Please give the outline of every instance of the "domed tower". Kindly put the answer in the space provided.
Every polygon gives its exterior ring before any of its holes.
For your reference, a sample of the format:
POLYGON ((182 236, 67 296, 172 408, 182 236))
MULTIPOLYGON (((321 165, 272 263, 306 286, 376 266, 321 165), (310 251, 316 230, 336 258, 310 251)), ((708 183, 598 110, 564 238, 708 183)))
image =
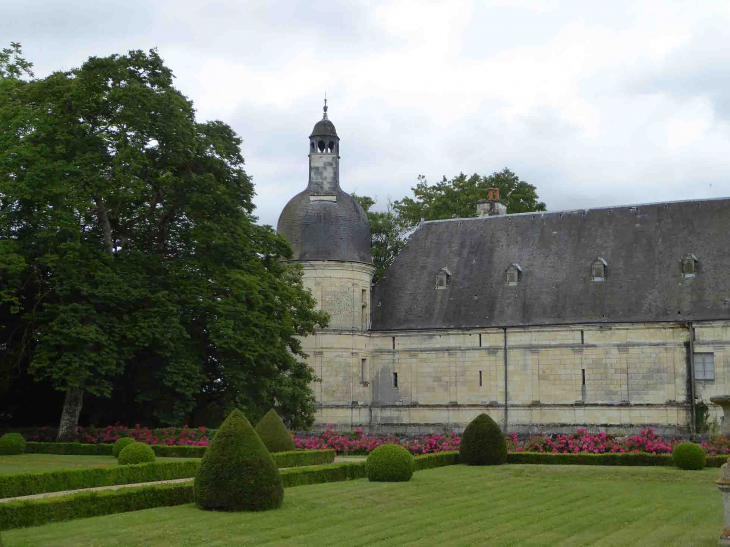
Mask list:
POLYGON ((287 239, 293 248, 293 260, 304 267, 304 285, 312 291, 319 308, 331 315, 328 327, 302 341, 310 363, 321 381, 313 385, 319 409, 317 419, 318 424, 340 423, 344 428, 363 423, 359 415, 365 415, 370 401, 370 374, 368 346, 370 319, 370 294, 374 269, 370 247, 370 228, 366 213, 354 199, 340 188, 339 173, 339 139, 334 124, 328 119, 326 99, 323 118, 316 123, 309 138, 309 179, 307 188, 289 201, 280 216, 276 230, 287 239), (343 413, 343 406, 350 409, 343 413))

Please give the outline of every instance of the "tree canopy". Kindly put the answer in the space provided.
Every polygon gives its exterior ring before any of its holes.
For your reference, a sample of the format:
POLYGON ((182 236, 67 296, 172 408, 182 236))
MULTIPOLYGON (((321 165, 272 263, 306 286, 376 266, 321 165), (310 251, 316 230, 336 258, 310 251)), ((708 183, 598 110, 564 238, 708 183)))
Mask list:
POLYGON ((545 204, 539 201, 535 186, 522 180, 515 174, 506 168, 487 176, 475 174, 469 177, 462 173, 449 180, 445 177, 435 185, 430 185, 423 175, 419 175, 417 186, 412 188, 414 198, 407 197, 393 203, 394 209, 402 221, 411 226, 415 226, 421 220, 436 220, 452 218, 466 218, 475 217, 477 201, 488 198, 488 188, 499 188, 501 201, 507 205, 507 214, 547 210, 545 204))
POLYGON ((362 206, 366 213, 370 224, 371 240, 371 249, 374 264, 376 268, 373 278, 373 282, 377 282, 383 275, 392 262, 405 245, 409 227, 404 224, 389 201, 386 212, 370 211, 376 202, 373 198, 366 196, 358 196, 353 193, 353 198, 362 206))
POLYGON ((84 393, 108 398, 117 388, 128 390, 125 396, 164 424, 182 424, 196 408, 215 408, 218 421, 237 406, 255 420, 275 404, 291 426, 304 427, 313 421, 314 399, 308 384, 314 379, 297 338, 326 325, 327 315, 315 310, 315 299, 303 288, 301 268, 280 261, 291 256, 290 246, 268 226, 255 225, 252 182, 244 170, 239 137, 222 121, 197 123, 192 103, 173 86, 173 75, 155 50, 91 58, 78 69, 54 73, 44 79, 20 80, 18 70, 8 71, 10 53, 20 54, 19 45, 5 57, 5 77, 0 78, 0 312, 7 327, 1 333, 3 369, 23 369, 66 393, 59 435, 75 430, 84 393))

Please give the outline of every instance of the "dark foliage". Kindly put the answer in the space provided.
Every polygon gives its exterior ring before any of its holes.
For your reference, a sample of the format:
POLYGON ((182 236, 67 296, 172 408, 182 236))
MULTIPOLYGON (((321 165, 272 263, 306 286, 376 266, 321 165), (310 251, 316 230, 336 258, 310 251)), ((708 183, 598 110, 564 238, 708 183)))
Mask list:
POLYGON ((366 463, 366 470, 368 479, 373 482, 406 482, 411 479, 415 466, 413 457, 407 449, 402 446, 394 444, 382 445, 374 449, 368 456, 366 463))
POLYGON ((151 446, 143 443, 133 442, 121 450, 118 457, 118 463, 121 465, 125 465, 145 463, 150 463, 155 461, 156 456, 151 446))
POLYGON ((214 439, 206 451, 196 476, 194 488, 196 505, 203 509, 229 511, 255 511, 279 508, 283 502, 284 490, 281 476, 270 454, 246 417, 236 408, 223 423, 214 439))
POLYGON ((672 453, 672 458, 677 467, 684 470, 701 470, 706 466, 707 460, 706 455, 700 446, 692 442, 680 443, 675 447, 672 453))
POLYGON ((296 448, 290 434, 276 410, 272 408, 267 413, 255 429, 260 438, 270 453, 294 451, 296 448))
POLYGON ((460 462, 470 465, 500 465, 505 463, 507 459, 507 447, 505 438, 500 428, 492 418, 486 414, 482 413, 473 420, 466 428, 460 442, 460 462))

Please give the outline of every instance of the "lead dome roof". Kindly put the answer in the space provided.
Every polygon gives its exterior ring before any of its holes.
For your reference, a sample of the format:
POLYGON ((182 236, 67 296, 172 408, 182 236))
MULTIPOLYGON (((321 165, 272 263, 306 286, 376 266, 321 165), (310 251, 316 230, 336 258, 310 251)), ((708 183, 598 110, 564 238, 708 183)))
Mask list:
POLYGON ((372 263, 370 244, 370 230, 368 218, 364 210, 350 195, 338 188, 335 195, 326 197, 336 197, 336 201, 321 200, 308 189, 298 194, 288 202, 280 216, 276 230, 287 239, 293 248, 293 260, 324 260, 372 263))

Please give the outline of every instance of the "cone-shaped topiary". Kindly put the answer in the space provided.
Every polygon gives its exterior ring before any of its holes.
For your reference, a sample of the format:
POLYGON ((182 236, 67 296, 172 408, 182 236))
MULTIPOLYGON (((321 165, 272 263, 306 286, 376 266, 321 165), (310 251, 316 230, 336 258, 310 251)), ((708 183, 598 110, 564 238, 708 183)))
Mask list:
POLYGON ((205 453, 196 475, 194 486, 194 497, 197 505, 202 509, 232 511, 254 511, 278 508, 282 505, 284 493, 282 478, 270 454, 256 432, 242 412, 236 408, 223 423, 205 453))
POLYGON ((675 464, 678 467, 684 470, 700 470, 704 468, 706 464, 706 455, 700 446, 692 442, 687 442, 677 445, 672 452, 672 458, 675 464))
POLYGON ((26 446, 26 442, 22 435, 15 433, 5 433, 0 439, 0 455, 18 455, 24 453, 26 446))
POLYGON ((366 463, 366 473, 370 482, 406 482, 410 480, 412 476, 414 468, 414 458, 407 449, 402 446, 395 444, 390 444, 377 447, 369 454, 366 463))
POLYGON ((469 465, 500 465, 505 463, 507 458, 507 447, 505 438, 500 428, 491 417, 483 413, 476 417, 466 428, 460 440, 459 457, 460 463, 465 463, 469 465))
POLYGON ((118 463, 121 465, 125 465, 154 462, 155 460, 155 453, 151 446, 144 443, 134 442, 125 447, 119 452, 118 463))
POLYGON ((137 442, 130 437, 124 437, 119 439, 115 443, 113 447, 113 454, 115 458, 118 458, 121 451, 127 446, 132 443, 137 442))
POLYGON ((256 432, 270 453, 279 452, 292 451, 296 449, 294 443, 281 418, 276 411, 272 408, 255 428, 256 432))

